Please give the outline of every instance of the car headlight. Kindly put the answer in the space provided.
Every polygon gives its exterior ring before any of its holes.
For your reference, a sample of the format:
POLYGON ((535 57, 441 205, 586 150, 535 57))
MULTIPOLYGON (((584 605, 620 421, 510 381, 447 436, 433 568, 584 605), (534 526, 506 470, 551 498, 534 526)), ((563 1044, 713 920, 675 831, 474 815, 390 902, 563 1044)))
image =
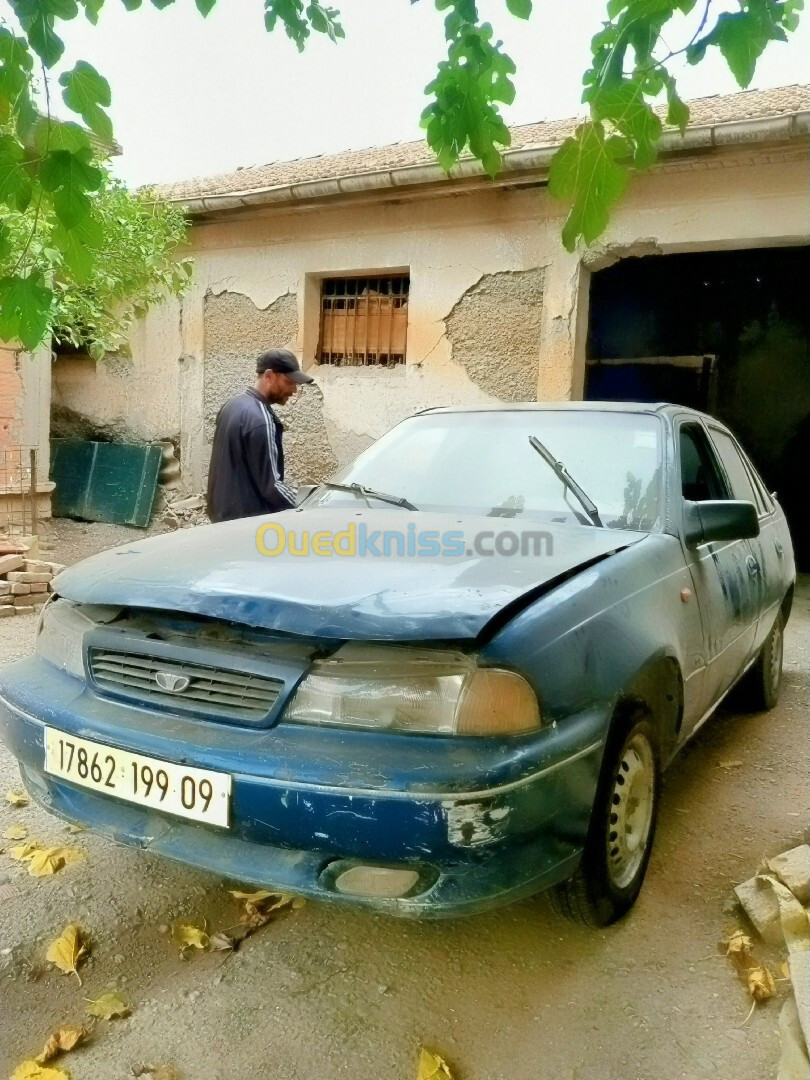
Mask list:
POLYGON ((63 598, 54 598, 45 605, 41 614, 36 643, 36 653, 65 672, 79 678, 84 678, 83 639, 86 632, 114 619, 121 609, 96 606, 81 606, 63 598))
POLYGON ((473 657, 450 651, 349 643, 327 659, 315 662, 284 715, 285 721, 311 724, 418 733, 494 736, 517 734, 539 729, 541 721, 536 695, 524 678, 508 670, 479 667, 473 657))

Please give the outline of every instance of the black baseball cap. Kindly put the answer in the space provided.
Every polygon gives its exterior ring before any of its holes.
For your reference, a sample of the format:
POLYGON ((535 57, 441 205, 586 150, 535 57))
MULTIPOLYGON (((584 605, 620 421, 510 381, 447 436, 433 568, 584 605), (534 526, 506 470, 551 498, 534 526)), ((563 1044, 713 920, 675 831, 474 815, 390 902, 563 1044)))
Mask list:
POLYGON ((271 349, 262 353, 256 360, 256 368, 257 374, 262 374, 269 370, 287 375, 292 381, 298 384, 309 384, 314 382, 313 378, 301 370, 298 360, 291 351, 283 349, 271 349))

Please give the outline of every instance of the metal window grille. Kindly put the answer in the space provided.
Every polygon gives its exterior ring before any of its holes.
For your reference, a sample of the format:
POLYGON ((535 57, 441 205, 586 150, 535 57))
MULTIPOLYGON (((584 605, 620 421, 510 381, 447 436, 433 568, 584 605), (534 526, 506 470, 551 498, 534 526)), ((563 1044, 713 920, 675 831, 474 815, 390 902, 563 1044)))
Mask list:
POLYGON ((9 535, 36 535, 38 531, 37 478, 37 448, 26 446, 14 445, 0 448, 0 532, 9 535))
POLYGON ((382 277, 349 277, 324 279, 322 283, 320 335, 318 355, 321 363, 339 366, 392 366, 405 363, 407 330, 407 310, 410 280, 406 274, 382 277))

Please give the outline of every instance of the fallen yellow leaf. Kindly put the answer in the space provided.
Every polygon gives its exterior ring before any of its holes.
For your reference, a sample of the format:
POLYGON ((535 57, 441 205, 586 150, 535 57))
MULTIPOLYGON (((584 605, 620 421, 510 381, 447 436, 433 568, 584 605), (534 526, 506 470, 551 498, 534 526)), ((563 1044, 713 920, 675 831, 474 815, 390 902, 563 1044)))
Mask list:
POLYGON ((130 1011, 130 1007, 115 990, 103 994, 99 999, 85 999, 89 1002, 86 1012, 91 1015, 107 1021, 117 1017, 125 1017, 130 1011))
POLYGON ((190 924, 174 924, 172 930, 173 939, 179 944, 182 950, 193 948, 203 950, 208 948, 209 942, 209 937, 205 930, 202 930, 190 924))
POLYGON ((61 848, 56 847, 35 851, 29 860, 29 874, 35 877, 52 876, 66 864, 61 848))
POLYGON ((42 1051, 35 1060, 39 1064, 43 1064, 51 1060, 59 1054, 70 1051, 90 1034, 90 1028, 84 1027, 63 1027, 50 1035, 42 1051))
POLYGON ((87 946, 82 940, 81 928, 76 924, 69 924, 63 932, 49 947, 46 953, 46 959, 57 967, 65 974, 76 974, 81 986, 81 980, 78 975, 77 968, 80 961, 87 953, 87 946))
POLYGON ((28 831, 27 827, 21 824, 13 824, 4 831, 2 835, 3 839, 18 840, 24 840, 28 835, 28 831))
POLYGON ((748 990, 754 1001, 764 1001, 771 997, 775 992, 775 985, 773 977, 768 969, 763 966, 759 966, 750 969, 747 973, 747 980, 748 990))
POLYGON ((25 792, 19 789, 10 789, 6 795, 6 801, 15 807, 26 807, 29 803, 29 797, 25 792))
POLYGON ((86 831, 86 829, 83 825, 72 823, 66 826, 66 831, 72 834, 80 833, 86 831))
POLYGON ((446 1062, 439 1056, 434 1054, 423 1047, 420 1051, 419 1071, 418 1072, 417 1080, 449 1080, 453 1080, 452 1076, 446 1062))
POLYGON ((726 952, 738 973, 742 974, 754 963, 751 955, 752 945, 750 937, 743 932, 738 930, 730 936, 726 943, 726 952))
POLYGON ((49 876, 66 866, 82 859, 82 854, 70 848, 60 847, 37 850, 29 859, 29 874, 36 877, 49 876))
POLYGON ((23 844, 8 849, 7 854, 12 858, 19 861, 24 861, 31 858, 36 852, 42 849, 42 844, 37 840, 32 839, 23 844))
POLYGON ((11 1075, 10 1080, 69 1080, 69 1074, 62 1070, 57 1068, 43 1067, 34 1060, 27 1060, 17 1067, 11 1075))

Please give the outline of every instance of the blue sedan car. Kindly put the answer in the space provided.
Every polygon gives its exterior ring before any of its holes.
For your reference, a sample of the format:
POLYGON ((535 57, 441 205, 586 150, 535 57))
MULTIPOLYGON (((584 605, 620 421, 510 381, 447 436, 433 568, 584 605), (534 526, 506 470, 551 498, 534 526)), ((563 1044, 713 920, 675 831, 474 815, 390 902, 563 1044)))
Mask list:
POLYGON ((255 885, 412 916, 454 915, 485 909, 552 887, 562 911, 604 926, 628 912, 641 888, 654 839, 660 772, 736 683, 749 708, 770 709, 780 693, 783 629, 790 613, 796 571, 784 514, 731 434, 712 418, 678 406, 611 403, 534 404, 426 410, 400 424, 290 511, 135 541, 67 569, 42 613, 35 655, 2 670, 0 733, 18 760, 30 795, 55 814, 121 841, 255 885))

